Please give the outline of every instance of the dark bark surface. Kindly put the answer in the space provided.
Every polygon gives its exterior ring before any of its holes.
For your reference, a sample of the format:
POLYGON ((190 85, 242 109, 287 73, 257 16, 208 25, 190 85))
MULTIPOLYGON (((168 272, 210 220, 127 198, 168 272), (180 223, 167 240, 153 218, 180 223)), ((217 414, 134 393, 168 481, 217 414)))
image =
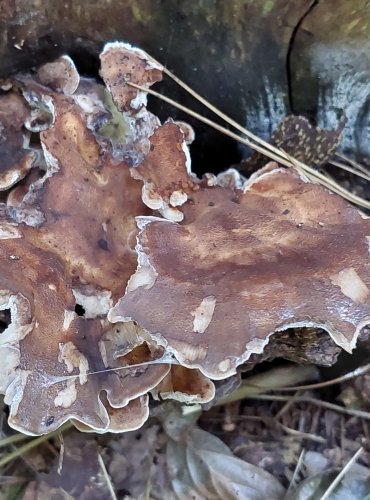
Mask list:
POLYGON ((291 54, 291 74, 292 108, 295 113, 301 113, 317 121, 318 126, 334 128, 340 115, 344 113, 347 119, 342 146, 345 151, 357 153, 360 158, 370 156, 370 88, 369 84, 370 70, 370 41, 369 37, 370 17, 370 3, 365 0, 340 1, 336 0, 318 0, 303 20, 296 34, 291 54))
MULTIPOLYGON (((370 20, 370 6, 367 0, 242 0, 200 0, 194 1, 142 0, 2 0, 0 7, 0 77, 52 59, 67 51, 77 62, 80 70, 88 74, 98 74, 98 54, 105 41, 120 39, 138 45, 166 65, 214 104, 259 135, 267 138, 280 119, 291 111, 304 114, 324 127, 335 128, 338 116, 345 112, 347 119, 343 149, 370 156, 368 83, 370 69, 368 31, 370 20)), ((195 168, 199 171, 220 170, 244 156, 235 142, 188 118, 195 127, 198 139, 192 147, 195 168)), ((207 115, 212 116, 178 87, 167 79, 160 87, 166 94, 207 115)), ((151 107, 164 119, 168 116, 185 119, 182 113, 154 100, 151 107)))
MULTIPOLYGON (((177 1, 121 0, 114 2, 106 0, 2 0, 0 8, 0 77, 52 59, 61 53, 68 52, 83 71, 96 75, 98 70, 98 54, 105 41, 120 39, 138 45, 158 59, 214 104, 243 124, 247 124, 254 132, 267 137, 276 123, 289 111, 289 89, 286 64, 292 35, 297 25, 312 4, 312 0, 231 0, 226 2, 218 0, 177 1)), ((198 139, 191 150, 196 168, 205 171, 221 169, 239 160, 241 154, 234 142, 194 121, 198 139)), ((161 90, 184 104, 205 112, 191 97, 166 79, 161 90)), ((155 110, 164 118, 171 116, 185 118, 178 111, 155 102, 155 110)))

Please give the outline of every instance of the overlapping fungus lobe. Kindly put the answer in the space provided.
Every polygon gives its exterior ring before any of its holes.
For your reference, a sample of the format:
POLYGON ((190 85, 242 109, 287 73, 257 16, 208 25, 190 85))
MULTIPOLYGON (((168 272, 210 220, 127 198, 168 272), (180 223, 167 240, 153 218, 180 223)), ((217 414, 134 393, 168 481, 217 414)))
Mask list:
MULTIPOLYGON (((31 434, 47 433, 71 419, 81 431, 122 432, 140 427, 149 416, 149 391, 157 398, 168 398, 187 403, 204 403, 214 398, 216 388, 210 379, 227 379, 254 354, 262 353, 274 332, 294 327, 323 327, 338 345, 349 351, 354 347, 361 328, 370 323, 369 220, 343 200, 297 174, 270 163, 246 180, 233 168, 219 175, 206 174, 200 180, 191 171, 188 143, 193 139, 193 130, 185 123, 163 123, 145 109, 147 93, 129 86, 130 81, 146 88, 162 78, 162 67, 142 51, 122 43, 107 44, 101 55, 101 75, 112 96, 108 99, 101 84, 80 78, 72 61, 65 56, 40 68, 35 75, 18 75, 12 91, 0 97, 0 155, 4 156, 0 171, 0 189, 7 189, 27 175, 7 196, 7 203, 0 206, 0 311, 10 311, 10 322, 1 333, 0 389, 10 407, 9 422, 15 429, 31 434), (39 135, 42 148, 29 146, 29 132, 39 135), (174 356, 178 359, 171 368, 166 362, 174 356), (34 406, 34 394, 38 393, 38 406, 34 406)), ((333 152, 342 132, 314 129, 304 118, 286 118, 272 139, 304 161, 319 163, 333 152)))
POLYGON ((153 268, 157 277, 148 285, 129 290, 109 314, 111 320, 131 318, 155 338, 165 339, 168 347, 185 366, 197 368, 210 378, 224 378, 235 372, 236 366, 244 362, 254 353, 261 353, 273 332, 298 325, 324 327, 338 345, 350 351, 354 346, 360 329, 369 319, 370 305, 368 294, 370 279, 368 240, 369 221, 342 199, 319 186, 307 182, 296 173, 278 168, 262 174, 240 191, 216 187, 201 189, 192 194, 192 202, 182 205, 184 220, 178 223, 155 219, 141 219, 139 240, 144 256, 140 260, 153 268), (340 248, 344 253, 341 259, 333 259, 331 251, 340 248), (149 316, 144 313, 149 307, 156 312, 149 316), (350 276, 356 292, 348 285, 350 276), (173 318, 169 327, 167 317, 173 318))
POLYGON ((162 80, 162 66, 149 57, 146 53, 141 50, 121 42, 115 42, 106 44, 103 51, 100 56, 101 64, 101 68, 100 73, 112 95, 114 101, 119 110, 129 112, 135 114, 142 108, 146 106, 146 93, 129 86, 126 82, 130 82, 147 88, 154 83, 162 80))

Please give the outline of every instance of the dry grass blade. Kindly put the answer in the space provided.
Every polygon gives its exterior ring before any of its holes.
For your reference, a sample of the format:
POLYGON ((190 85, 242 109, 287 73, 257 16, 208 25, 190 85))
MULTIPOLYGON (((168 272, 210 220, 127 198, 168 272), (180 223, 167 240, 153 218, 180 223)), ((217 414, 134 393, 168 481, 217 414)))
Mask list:
MULTIPOLYGON (((362 419, 370 420, 370 413, 365 411, 353 409, 346 408, 332 403, 320 400, 312 397, 306 396, 301 396, 293 400, 293 403, 310 403, 323 408, 331 410, 335 412, 355 417, 364 418, 362 419)), ((250 396, 250 399, 253 399, 267 401, 290 401, 291 398, 287 396, 262 394, 258 395, 250 396)))
POLYGON ((320 500, 327 500, 331 494, 339 484, 345 475, 349 470, 356 462, 363 452, 364 450, 361 446, 359 449, 347 463, 344 467, 339 473, 321 497, 320 500))
POLYGON ((295 486, 298 475, 302 467, 304 455, 306 450, 303 448, 298 459, 294 472, 287 490, 285 495, 285 499, 287 500, 289 498, 289 494, 290 492, 293 488, 295 486))
POLYGON ((370 202, 352 193, 344 188, 334 181, 330 179, 323 174, 295 159, 290 156, 284 151, 255 136, 246 129, 237 124, 230 118, 213 106, 210 108, 220 117, 236 128, 244 134, 252 138, 255 142, 248 139, 244 138, 194 111, 159 93, 131 82, 125 82, 129 85, 156 97, 171 105, 239 142, 257 151, 271 159, 287 167, 292 167, 301 172, 303 171, 310 181, 319 183, 351 202, 364 208, 370 209, 370 202))
POLYGON ((258 394, 275 389, 278 390, 280 387, 288 385, 295 382, 298 383, 319 378, 317 368, 311 365, 301 365, 303 366, 298 366, 275 368, 263 373, 252 376, 244 380, 240 386, 233 392, 217 401, 216 405, 218 406, 230 403, 251 397, 258 394))
POLYGON ((72 427, 72 424, 68 423, 64 425, 64 426, 52 433, 43 435, 37 438, 33 439, 19 448, 16 449, 12 452, 8 454, 0 460, 0 468, 3 467, 13 460, 21 456, 25 453, 36 447, 42 443, 57 435, 61 432, 64 432, 68 430, 72 427))
POLYGON ((364 375, 370 371, 370 363, 359 367, 354 370, 343 375, 339 377, 322 382, 311 384, 295 386, 287 387, 272 387, 271 390, 282 391, 284 392, 291 391, 311 390, 326 387, 347 381, 364 375))
POLYGON ((14 434, 10 436, 0 439, 0 448, 7 447, 5 446, 13 445, 19 442, 29 439, 30 437, 26 435, 22 434, 18 433, 20 434, 14 434))
POLYGON ((351 173, 368 181, 370 181, 370 177, 369 174, 366 174, 352 167, 346 165, 340 162, 334 161, 330 161, 330 164, 336 167, 351 173))

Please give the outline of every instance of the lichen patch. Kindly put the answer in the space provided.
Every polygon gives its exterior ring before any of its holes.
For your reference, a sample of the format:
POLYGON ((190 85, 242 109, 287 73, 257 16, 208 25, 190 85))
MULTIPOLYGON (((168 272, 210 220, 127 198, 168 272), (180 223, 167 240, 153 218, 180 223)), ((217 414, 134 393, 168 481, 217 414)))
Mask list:
POLYGON ((67 380, 67 388, 60 390, 54 400, 55 407, 59 407, 68 408, 76 401, 77 397, 77 393, 76 384, 74 379, 67 380))
POLYGON ((366 302, 370 292, 369 289, 353 267, 349 267, 340 271, 337 276, 332 277, 332 281, 335 285, 339 286, 343 294, 354 302, 362 304, 362 303, 366 302))
POLYGON ((81 386, 87 382, 87 376, 89 368, 89 364, 87 358, 83 354, 79 352, 77 348, 71 341, 59 345, 60 352, 58 358, 58 362, 64 362, 66 366, 69 373, 72 373, 75 367, 79 370, 79 379, 81 386))
POLYGON ((197 333, 204 333, 207 328, 212 320, 216 304, 216 298, 213 296, 209 296, 204 298, 199 306, 195 310, 190 313, 194 317, 193 324, 193 331, 197 333))

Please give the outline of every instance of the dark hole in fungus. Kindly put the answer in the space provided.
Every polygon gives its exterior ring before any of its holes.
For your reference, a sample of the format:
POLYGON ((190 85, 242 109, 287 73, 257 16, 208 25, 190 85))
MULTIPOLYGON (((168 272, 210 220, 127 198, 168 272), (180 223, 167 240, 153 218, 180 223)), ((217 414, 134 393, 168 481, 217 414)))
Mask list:
POLYGON ((55 417, 53 416, 49 416, 46 420, 46 425, 47 427, 53 424, 55 419, 55 417))
POLYGON ((75 307, 75 313, 79 316, 84 316, 85 314, 85 309, 82 305, 78 304, 76 304, 75 307))
POLYGON ((10 309, 5 309, 0 311, 0 334, 5 331, 8 326, 10 325, 11 321, 11 313, 10 309))
POLYGON ((109 251, 109 246, 107 241, 103 238, 102 238, 98 240, 98 247, 103 250, 105 251, 109 251))

